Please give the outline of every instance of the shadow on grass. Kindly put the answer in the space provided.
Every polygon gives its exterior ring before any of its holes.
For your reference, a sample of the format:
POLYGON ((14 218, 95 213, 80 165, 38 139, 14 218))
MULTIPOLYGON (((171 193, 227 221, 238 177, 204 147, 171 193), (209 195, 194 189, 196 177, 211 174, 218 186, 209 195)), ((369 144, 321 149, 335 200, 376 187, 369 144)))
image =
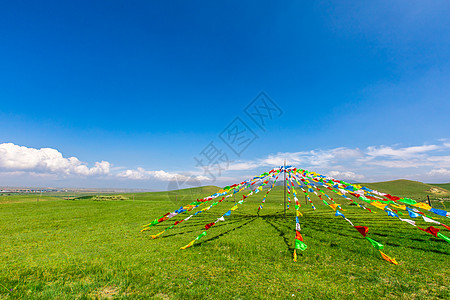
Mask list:
MULTIPOLYGON (((266 215, 264 216, 260 216, 261 219, 268 224, 277 231, 279 235, 283 240, 286 245, 287 249, 291 252, 293 252, 294 248, 289 242, 289 239, 286 232, 282 230, 282 225, 284 224, 278 224, 274 221, 279 219, 281 218, 277 215, 266 215)), ((303 255, 301 254, 303 253, 298 253, 299 256, 303 255)), ((283 213, 285 212, 280 212, 283 213)), ((278 214, 280 213, 275 213, 278 214)))
MULTIPOLYGON (((193 245, 193 247, 197 247, 200 246, 205 243, 208 243, 215 240, 220 238, 236 230, 241 228, 246 225, 256 220, 258 218, 256 217, 252 217, 251 219, 246 222, 245 222, 238 226, 219 234, 218 235, 206 240, 205 240, 193 245)), ((238 219, 235 223, 240 222, 238 219)), ((230 225, 230 223, 226 224, 223 225, 230 225)), ((215 225, 214 227, 216 227, 215 225)))

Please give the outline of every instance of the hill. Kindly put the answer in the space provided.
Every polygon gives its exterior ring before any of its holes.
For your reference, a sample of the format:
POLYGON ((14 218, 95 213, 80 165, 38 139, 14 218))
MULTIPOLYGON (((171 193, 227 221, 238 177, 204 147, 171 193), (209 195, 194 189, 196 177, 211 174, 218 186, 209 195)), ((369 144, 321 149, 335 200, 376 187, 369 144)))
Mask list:
POLYGON ((450 191, 450 183, 444 183, 442 184, 429 184, 431 185, 439 187, 447 190, 450 191))
POLYGON ((448 197, 450 195, 450 191, 439 185, 433 185, 411 180, 400 179, 400 180, 387 181, 383 182, 369 183, 360 183, 360 184, 372 189, 375 189, 381 192, 387 193, 398 196, 411 198, 420 201, 425 201, 428 195, 433 199, 444 197, 448 197))

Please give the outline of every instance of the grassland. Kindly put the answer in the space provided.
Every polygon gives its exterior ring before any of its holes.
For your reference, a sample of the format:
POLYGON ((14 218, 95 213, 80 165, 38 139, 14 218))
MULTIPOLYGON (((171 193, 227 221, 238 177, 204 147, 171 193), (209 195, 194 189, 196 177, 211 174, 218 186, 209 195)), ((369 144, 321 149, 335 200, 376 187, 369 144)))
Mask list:
MULTIPOLYGON (((154 227, 150 232, 139 233, 142 225, 189 202, 193 198, 216 191, 216 186, 173 192, 122 194, 129 200, 111 201, 94 201, 88 198, 72 201, 50 196, 37 201, 35 197, 13 196, 1 198, 0 207, 0 299, 93 299, 97 298, 142 299, 361 299, 395 298, 400 299, 450 299, 450 244, 380 212, 374 214, 350 205, 343 199, 338 201, 346 211, 345 215, 356 225, 369 226, 369 236, 385 245, 384 252, 399 262, 397 266, 382 260, 379 253, 351 226, 316 198, 312 198, 318 210, 314 211, 302 200, 302 233, 309 249, 301 253, 296 264, 292 260, 295 232, 294 210, 287 211, 287 219, 283 217, 283 190, 277 186, 269 195, 265 206, 258 217, 256 211, 264 194, 260 193, 247 199, 229 218, 208 230, 208 234, 194 246, 183 251, 179 249, 201 233, 205 224, 213 221, 235 204, 232 198, 184 223, 178 225, 156 240, 151 240, 151 236, 172 224, 178 217, 154 227)), ((413 197, 421 195, 423 188, 405 187, 398 183, 391 185, 387 191, 397 195, 413 197)), ((418 219, 418 225, 425 228, 427 224, 418 219)), ((450 236, 450 231, 442 230, 445 235, 450 236)))

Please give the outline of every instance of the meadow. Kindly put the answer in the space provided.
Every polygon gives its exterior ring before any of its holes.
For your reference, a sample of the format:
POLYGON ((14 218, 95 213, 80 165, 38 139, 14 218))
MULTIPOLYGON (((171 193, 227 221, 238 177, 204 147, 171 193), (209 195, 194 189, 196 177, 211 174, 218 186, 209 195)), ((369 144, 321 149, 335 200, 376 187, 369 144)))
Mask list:
MULTIPOLYGON (((302 217, 300 221, 307 250, 299 254, 298 261, 293 263, 292 255, 295 235, 295 211, 291 208, 284 219, 283 204, 283 188, 276 186, 270 194, 258 217, 257 210, 264 192, 249 198, 223 222, 213 226, 197 244, 185 250, 179 250, 204 230, 204 225, 215 220, 234 205, 234 199, 230 198, 209 210, 175 227, 153 241, 151 236, 188 215, 178 216, 141 233, 142 225, 199 197, 214 193, 218 187, 207 187, 169 192, 130 194, 100 201, 87 197, 69 201, 61 197, 42 196, 39 201, 32 195, 3 196, 0 199, 0 299, 351 299, 450 299, 450 244, 387 215, 373 206, 374 214, 352 205, 345 199, 333 197, 345 209, 344 214, 356 225, 369 226, 369 237, 385 245, 383 252, 397 260, 399 265, 389 263, 344 219, 334 216, 334 211, 313 196, 316 211, 300 197, 302 217)), ((384 187, 391 193, 423 200, 428 192, 424 188, 407 182, 398 182, 384 187)), ((421 220, 417 220, 418 225, 424 228, 430 225, 421 220)), ((441 208, 448 203, 435 201, 436 208, 441 208)), ((445 235, 450 236, 450 232, 437 225, 445 235)), ((443 223, 450 224, 441 218, 443 223)))

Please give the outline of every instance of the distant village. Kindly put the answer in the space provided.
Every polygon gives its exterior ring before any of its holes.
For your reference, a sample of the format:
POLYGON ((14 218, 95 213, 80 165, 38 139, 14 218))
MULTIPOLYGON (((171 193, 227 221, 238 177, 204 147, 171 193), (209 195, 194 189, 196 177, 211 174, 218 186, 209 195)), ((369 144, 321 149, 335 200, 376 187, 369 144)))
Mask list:
POLYGON ((28 188, 3 188, 1 189, 0 190, 0 194, 4 194, 23 193, 41 193, 60 192, 68 192, 68 190, 58 189, 48 188, 40 189, 32 188, 34 189, 28 188))
POLYGON ((94 193, 114 193, 145 192, 153 191, 154 190, 142 189, 119 189, 97 188, 52 188, 48 187, 44 188, 38 187, 0 187, 0 195, 23 194, 59 193, 89 193, 87 194, 94 193))

